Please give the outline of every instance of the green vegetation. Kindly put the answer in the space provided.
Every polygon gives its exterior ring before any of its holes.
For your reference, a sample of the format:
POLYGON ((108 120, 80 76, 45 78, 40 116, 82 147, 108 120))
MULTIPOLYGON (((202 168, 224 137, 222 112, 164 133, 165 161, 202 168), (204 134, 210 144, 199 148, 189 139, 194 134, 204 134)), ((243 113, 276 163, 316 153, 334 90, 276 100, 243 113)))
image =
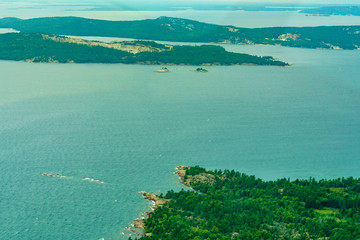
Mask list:
POLYGON ((41 33, 66 35, 116 37, 155 40, 171 41, 192 42, 232 43, 237 44, 267 44, 293 47, 334 49, 338 48, 347 49, 356 49, 360 47, 360 26, 335 26, 313 27, 284 27, 262 28, 240 28, 232 26, 224 26, 212 24, 208 24, 190 20, 178 18, 161 17, 156 19, 135 21, 110 21, 80 18, 76 17, 53 17, 51 18, 38 18, 23 20, 16 18, 6 18, 0 19, 0 27, 7 28, 12 28, 25 33, 41 33))
POLYGON ((194 189, 194 191, 187 191, 183 190, 179 192, 170 191, 161 197, 170 200, 150 213, 148 219, 144 220, 145 226, 145 236, 140 239, 223 239, 244 239, 248 240, 267 239, 309 239, 348 240, 360 239, 360 179, 355 179, 351 177, 317 181, 313 178, 306 180, 299 180, 291 181, 287 179, 281 179, 274 181, 266 181, 231 170, 220 171, 222 170, 208 171, 197 166, 182 168, 186 171, 183 182, 194 189))
POLYGON ((198 68, 194 71, 199 72, 205 73, 209 71, 208 70, 203 68, 198 68))
POLYGON ((134 43, 139 49, 144 48, 146 49, 135 54, 133 53, 114 48, 117 46, 122 46, 120 41, 113 44, 104 48, 103 43, 88 41, 86 42, 53 35, 19 33, 10 33, 8 34, 0 34, 0 59, 7 60, 25 61, 34 62, 55 62, 66 63, 70 62, 81 63, 115 63, 138 64, 153 64, 170 65, 174 64, 183 65, 224 65, 247 64, 267 65, 286 66, 287 64, 281 61, 277 61, 270 57, 260 57, 244 54, 228 52, 223 48, 219 46, 204 45, 202 46, 174 46, 164 45, 152 42, 139 41, 129 44, 129 42, 124 42, 125 49, 134 43))

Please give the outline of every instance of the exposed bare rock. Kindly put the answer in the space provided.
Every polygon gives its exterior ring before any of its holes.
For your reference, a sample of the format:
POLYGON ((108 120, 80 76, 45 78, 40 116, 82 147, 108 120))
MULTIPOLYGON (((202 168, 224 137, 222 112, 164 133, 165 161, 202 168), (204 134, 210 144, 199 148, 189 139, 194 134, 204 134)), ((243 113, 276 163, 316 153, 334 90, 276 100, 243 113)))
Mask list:
POLYGON ((51 177, 58 177, 59 178, 63 176, 59 174, 57 174, 45 173, 41 174, 44 176, 51 177))
MULTIPOLYGON (((153 210, 171 200, 161 198, 155 194, 153 193, 146 192, 142 194, 144 198, 154 202, 155 203, 153 209, 153 210)), ((142 219, 138 219, 134 221, 132 225, 136 228, 140 229, 144 229, 145 226, 143 221, 142 219)), ((147 219, 149 215, 149 212, 147 212, 147 219)))
POLYGON ((214 184, 216 180, 215 181, 215 176, 211 174, 205 173, 201 173, 194 176, 190 176, 186 179, 185 184, 188 186, 190 186, 197 183, 205 183, 211 185, 213 185, 214 184))
POLYGON ((285 33, 287 34, 283 34, 279 36, 278 35, 278 39, 282 41, 295 40, 296 40, 301 36, 298 34, 285 33))
POLYGON ((239 30, 239 29, 231 27, 227 27, 227 29, 231 32, 238 32, 239 30))
POLYGON ((89 41, 81 39, 66 37, 56 36, 52 35, 42 34, 43 39, 49 39, 58 42, 62 42, 78 44, 90 46, 99 46, 124 51, 135 54, 142 52, 160 52, 170 50, 172 49, 172 46, 165 45, 165 48, 158 48, 151 46, 145 45, 138 41, 116 41, 108 43, 104 42, 94 41, 89 41))
POLYGON ((142 220, 141 219, 137 219, 133 224, 135 228, 145 229, 144 228, 145 226, 142 220))
POLYGON ((186 173, 185 167, 184 166, 180 166, 176 169, 178 169, 176 172, 176 173, 180 178, 182 182, 184 182, 184 178, 186 173))

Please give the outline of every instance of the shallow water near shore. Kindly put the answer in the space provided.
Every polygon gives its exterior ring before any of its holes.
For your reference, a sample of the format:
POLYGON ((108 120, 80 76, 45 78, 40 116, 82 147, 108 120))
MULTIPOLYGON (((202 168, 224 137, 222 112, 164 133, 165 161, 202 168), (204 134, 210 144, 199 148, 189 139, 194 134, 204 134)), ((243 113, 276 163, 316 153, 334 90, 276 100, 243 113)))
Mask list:
POLYGON ((124 228, 144 212, 150 210, 151 203, 143 199, 139 191, 164 192, 170 189, 179 190, 183 187, 173 172, 177 165, 200 165, 210 169, 232 169, 266 179, 287 178, 332 178, 346 176, 360 177, 360 83, 359 78, 360 51, 338 51, 302 49, 267 46, 247 46, 225 45, 228 50, 272 56, 294 64, 290 67, 247 66, 206 67, 210 73, 196 73, 193 66, 170 66, 171 73, 153 73, 161 66, 151 66, 108 64, 40 64, 0 61, 0 142, 1 228, 7 230, 1 234, 4 239, 127 239, 130 232, 124 228), (42 173, 56 173, 67 177, 63 178, 42 176, 42 173), (100 185, 85 178, 103 181, 100 185))

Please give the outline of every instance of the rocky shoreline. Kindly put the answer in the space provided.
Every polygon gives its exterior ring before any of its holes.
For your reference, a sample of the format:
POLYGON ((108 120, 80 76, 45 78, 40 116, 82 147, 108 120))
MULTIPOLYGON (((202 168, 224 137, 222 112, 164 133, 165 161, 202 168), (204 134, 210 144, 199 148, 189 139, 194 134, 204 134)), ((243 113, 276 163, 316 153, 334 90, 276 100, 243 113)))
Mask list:
MULTIPOLYGON (((153 211, 158 207, 163 205, 164 204, 169 201, 169 200, 161 198, 155 194, 153 193, 146 192, 142 194, 143 198, 153 202, 153 204, 152 211, 153 211)), ((145 229, 144 219, 148 219, 149 217, 150 212, 146 212, 146 217, 144 218, 137 219, 130 225, 136 229, 138 229, 144 231, 145 229)), ((147 236, 151 236, 153 234, 151 233, 144 233, 146 237, 147 236)), ((139 235, 136 230, 130 230, 130 231, 139 235)))
POLYGON ((175 173, 180 177, 181 183, 185 184, 186 185, 185 181, 184 180, 186 172, 185 166, 179 166, 178 168, 177 166, 177 171, 175 173))
MULTIPOLYGON (((170 200, 166 199, 164 199, 153 193, 148 192, 144 192, 142 195, 144 199, 146 199, 153 202, 153 204, 152 211, 153 211, 158 207, 162 206, 163 205, 170 200)), ((130 225, 133 226, 135 228, 143 230, 145 230, 145 225, 143 220, 149 218, 149 216, 150 212, 146 212, 146 217, 143 219, 137 219, 130 225)), ((179 176, 181 183, 182 183, 187 186, 187 184, 185 184, 184 179, 186 173, 185 166, 180 166, 176 168, 176 170, 175 174, 179 176)), ((149 233, 145 233, 145 236, 150 236, 153 234, 149 233)))

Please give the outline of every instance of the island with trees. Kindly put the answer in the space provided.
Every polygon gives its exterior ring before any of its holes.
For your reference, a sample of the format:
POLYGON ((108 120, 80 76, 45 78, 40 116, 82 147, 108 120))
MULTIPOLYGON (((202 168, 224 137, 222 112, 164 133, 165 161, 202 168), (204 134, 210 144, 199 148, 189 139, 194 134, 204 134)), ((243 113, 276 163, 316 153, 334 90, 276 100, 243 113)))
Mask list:
POLYGON ((312 178, 301 180, 280 179, 273 181, 264 181, 258 178, 231 170, 216 170, 212 171, 197 166, 193 167, 179 167, 178 173, 183 183, 191 189, 176 192, 172 190, 158 196, 146 192, 145 197, 156 202, 156 207, 140 225, 138 220, 137 226, 144 228, 144 234, 139 239, 161 239, 165 240, 196 239, 219 239, 223 240, 238 239, 252 240, 257 239, 306 239, 351 240, 360 239, 360 180, 352 177, 327 180, 316 180, 312 178))
POLYGON ((196 72, 205 73, 209 72, 207 69, 203 68, 198 68, 194 71, 196 72))
POLYGON ((75 63, 111 63, 161 65, 238 65, 242 64, 263 65, 288 66, 288 64, 268 56, 261 57, 252 55, 228 52, 221 46, 206 45, 196 46, 177 46, 161 44, 150 41, 125 41, 106 43, 95 41, 88 41, 54 35, 35 33, 10 33, 6 34, 0 34, 0 59, 31 62, 75 63))
POLYGON ((90 19, 75 17, 49 17, 45 18, 36 18, 24 20, 17 18, 4 18, 0 19, 0 28, 12 28, 25 33, 39 33, 80 36, 90 36, 111 37, 130 38, 148 40, 173 41, 180 42, 228 43, 237 44, 266 44, 292 47, 334 49, 347 49, 351 50, 360 48, 360 26, 331 26, 309 27, 279 27, 257 28, 244 28, 204 23, 187 19, 167 17, 161 17, 154 19, 131 21, 113 21, 90 19))

